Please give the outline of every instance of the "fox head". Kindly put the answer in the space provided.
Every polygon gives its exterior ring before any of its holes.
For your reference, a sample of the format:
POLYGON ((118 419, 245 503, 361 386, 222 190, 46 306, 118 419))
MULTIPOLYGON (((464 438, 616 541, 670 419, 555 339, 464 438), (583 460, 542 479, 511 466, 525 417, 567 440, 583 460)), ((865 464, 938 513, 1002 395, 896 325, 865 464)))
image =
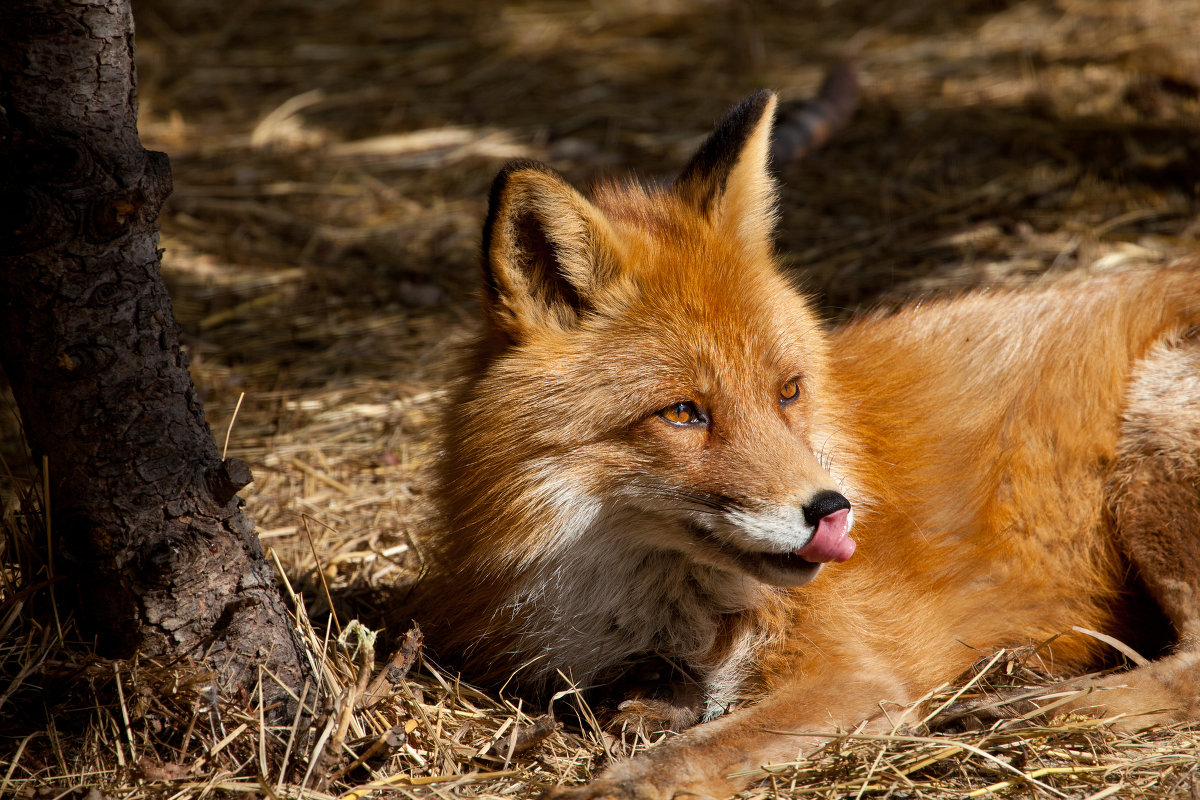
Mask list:
POLYGON ((455 393, 448 421, 442 495, 453 537, 452 558, 482 574, 514 574, 556 554, 617 550, 662 553, 705 569, 736 574, 775 586, 797 586, 812 579, 823 562, 846 560, 852 552, 850 505, 828 472, 831 424, 825 388, 829 357, 821 323, 806 300, 781 274, 773 254, 776 193, 767 163, 776 97, 764 90, 733 108, 670 186, 612 182, 598 187, 589 199, 571 187, 557 172, 532 161, 513 161, 494 180, 483 240, 485 340, 455 393))

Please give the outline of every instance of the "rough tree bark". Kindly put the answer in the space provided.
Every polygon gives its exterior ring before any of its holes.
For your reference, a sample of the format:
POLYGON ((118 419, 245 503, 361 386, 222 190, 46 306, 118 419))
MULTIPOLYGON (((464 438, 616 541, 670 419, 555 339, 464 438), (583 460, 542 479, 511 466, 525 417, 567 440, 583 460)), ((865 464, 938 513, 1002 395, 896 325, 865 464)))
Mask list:
MULTIPOLYGON (((0 32, 0 362, 14 390, 31 450, 48 459, 56 568, 61 576, 59 604, 73 593, 79 626, 110 656, 194 657, 206 659, 227 689, 253 687, 260 663, 294 688, 308 675, 301 643, 293 633, 277 587, 237 493, 252 479, 245 464, 219 457, 180 349, 179 332, 160 273, 156 215, 172 189, 167 156, 142 149, 138 135, 130 0, 6 0, 0 32)), ((294 708, 280 689, 264 680, 264 695, 281 717, 294 708)))

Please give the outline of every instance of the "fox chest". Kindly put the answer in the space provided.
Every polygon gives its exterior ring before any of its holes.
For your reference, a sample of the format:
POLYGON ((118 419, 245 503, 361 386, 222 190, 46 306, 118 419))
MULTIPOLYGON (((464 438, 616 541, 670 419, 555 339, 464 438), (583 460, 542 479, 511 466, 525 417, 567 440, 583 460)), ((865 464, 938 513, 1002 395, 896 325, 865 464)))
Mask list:
POLYGON ((672 659, 728 703, 753 652, 736 620, 740 612, 750 607, 752 587, 739 577, 698 568, 679 555, 666 551, 637 551, 608 546, 580 559, 578 551, 569 563, 546 572, 532 593, 529 586, 520 594, 543 596, 543 603, 521 603, 530 613, 520 614, 527 628, 523 637, 530 657, 538 656, 550 678, 557 669, 584 683, 648 653, 672 659))

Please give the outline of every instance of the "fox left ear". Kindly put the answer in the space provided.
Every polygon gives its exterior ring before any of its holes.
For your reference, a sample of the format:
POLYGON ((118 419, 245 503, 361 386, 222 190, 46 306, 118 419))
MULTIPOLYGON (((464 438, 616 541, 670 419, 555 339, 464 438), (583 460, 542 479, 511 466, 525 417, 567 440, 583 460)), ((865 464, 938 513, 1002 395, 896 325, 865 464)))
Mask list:
POLYGON ((592 310, 600 294, 616 272, 620 257, 619 243, 603 213, 550 168, 536 162, 520 160, 507 164, 493 183, 483 238, 483 260, 484 278, 483 307, 494 330, 511 342, 522 342, 537 331, 551 327, 570 329, 592 310))
POLYGON ((776 192, 774 180, 768 168, 770 145, 777 99, 773 92, 764 89, 744 100, 726 115, 686 166, 674 184, 676 194, 703 214, 716 226, 726 229, 747 245, 769 247, 775 220, 776 192))

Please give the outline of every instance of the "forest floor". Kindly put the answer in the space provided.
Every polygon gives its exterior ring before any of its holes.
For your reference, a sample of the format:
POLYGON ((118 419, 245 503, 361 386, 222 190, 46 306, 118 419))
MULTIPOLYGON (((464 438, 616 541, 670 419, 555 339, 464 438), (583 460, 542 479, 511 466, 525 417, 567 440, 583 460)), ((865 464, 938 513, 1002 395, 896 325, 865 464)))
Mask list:
MULTIPOLYGON (((813 0, 801 3, 667 0, 476 2, 450 0, 141 0, 135 3, 143 142, 170 155, 176 188, 162 219, 163 269, 217 444, 250 463, 256 479, 242 497, 295 592, 303 595, 319 647, 354 617, 378 629, 387 598, 412 580, 428 525, 433 426, 453 352, 476 328, 479 237, 489 182, 505 159, 529 156, 550 163, 579 186, 599 176, 630 173, 654 180, 672 176, 726 108, 763 85, 790 99, 811 95, 832 63, 853 63, 863 86, 858 114, 827 147, 784 173, 778 249, 833 321, 876 305, 979 286, 1013 285, 1169 262, 1200 247, 1200 0, 813 0)), ((48 627, 14 622, 19 603, 0 586, 0 639, 13 628, 0 661, 0 796, 57 797, 98 785, 107 797, 294 796, 362 796, 373 790, 416 796, 527 797, 563 779, 577 780, 645 740, 583 728, 534 728, 544 710, 476 691, 427 666, 415 670, 392 702, 355 716, 344 741, 358 755, 383 740, 365 768, 305 777, 307 751, 270 766, 259 739, 287 740, 250 719, 193 711, 188 737, 172 739, 161 732, 190 713, 147 696, 167 689, 147 665, 86 665, 90 695, 66 691, 59 706, 31 710, 28 687, 38 684, 48 627)), ((1125 736, 1077 719, 993 734, 845 742, 808 762, 783 766, 745 797, 1200 796, 1200 732, 1182 727, 1125 736)), ((1019 654, 1003 654, 980 683, 1036 681, 1019 654)), ((353 685, 356 666, 329 644, 325 679, 331 692, 353 685)), ((388 630, 379 647, 398 644, 404 630, 388 630)))

